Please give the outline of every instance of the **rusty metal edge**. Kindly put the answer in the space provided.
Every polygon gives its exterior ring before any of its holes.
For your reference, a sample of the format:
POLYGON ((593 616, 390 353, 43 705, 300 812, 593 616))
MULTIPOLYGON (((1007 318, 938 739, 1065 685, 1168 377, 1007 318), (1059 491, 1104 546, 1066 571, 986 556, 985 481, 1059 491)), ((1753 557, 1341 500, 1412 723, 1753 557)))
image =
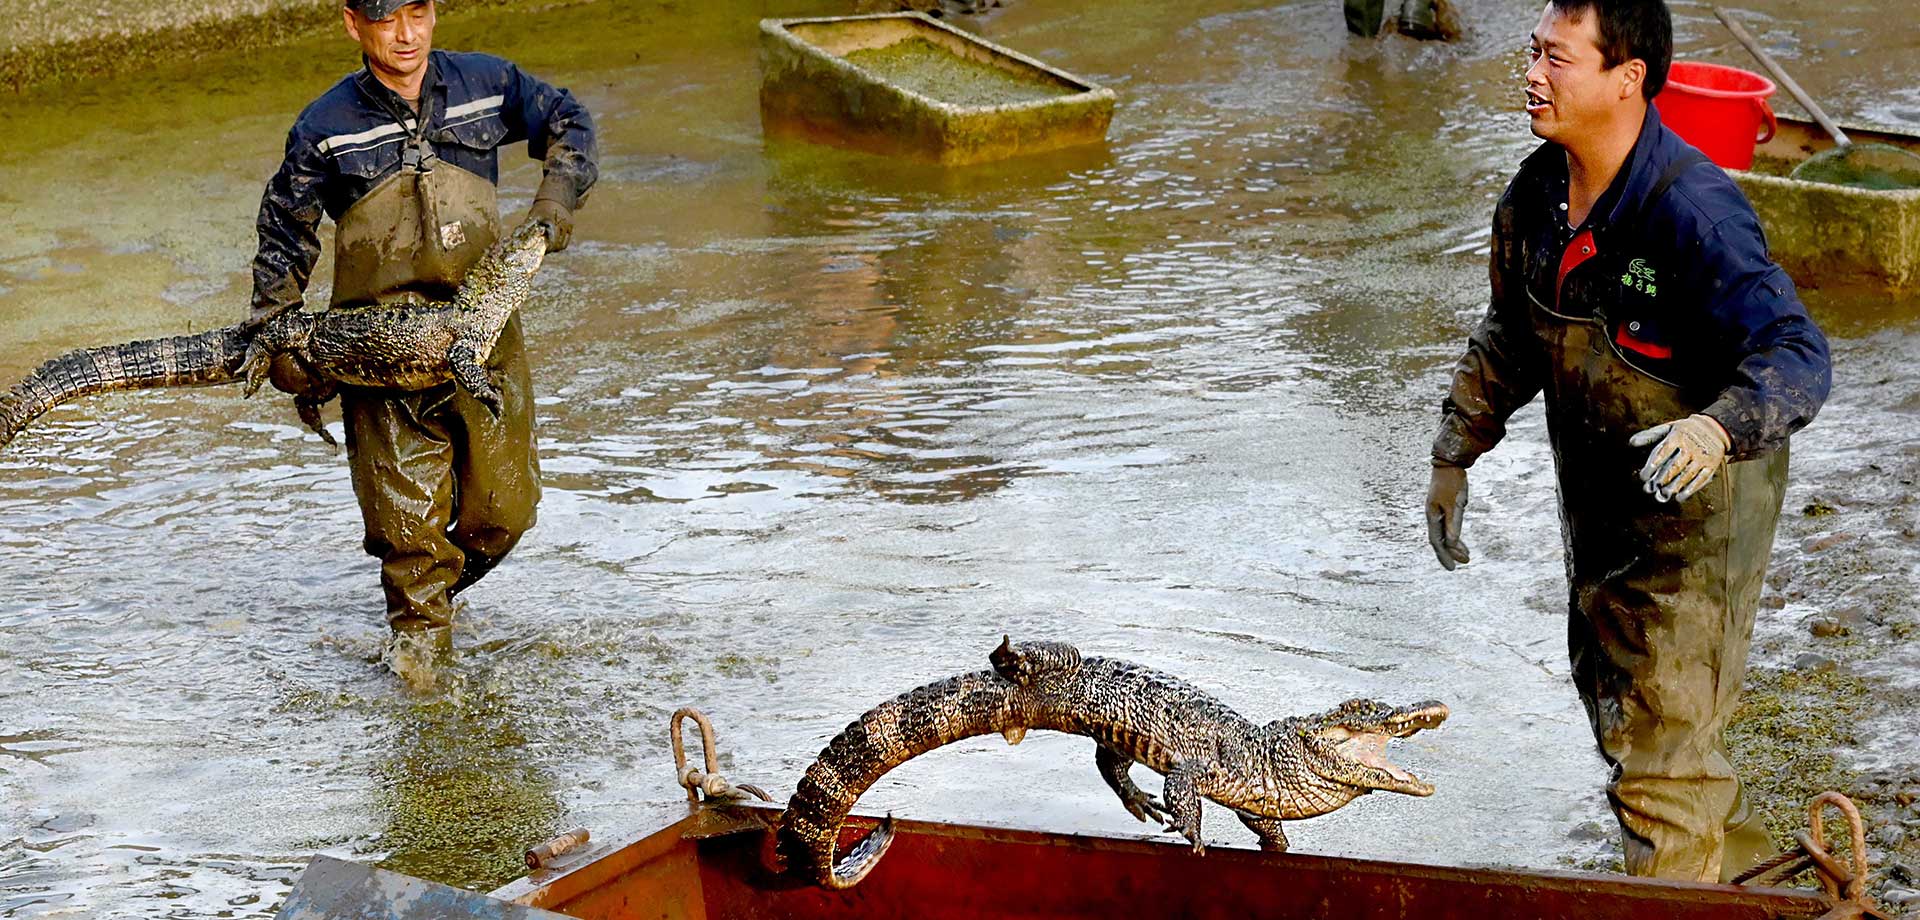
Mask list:
MULTIPOLYGON (((1563 870, 1452 866, 1293 853, 1267 853, 1254 849, 1217 845, 1209 847, 1207 858, 1243 862, 1297 861, 1317 864, 1329 871, 1365 875, 1381 875, 1502 885, 1537 884, 1577 893, 1646 899, 1682 892, 1737 904, 1774 908, 1789 916, 1827 917, 1839 906, 1817 892, 1801 889, 1738 886, 1715 883, 1675 881, 1563 870)), ((772 829, 785 809, 780 804, 751 801, 718 801, 703 804, 667 827, 588 851, 592 858, 566 867, 531 874, 490 893, 494 897, 534 907, 561 904, 616 879, 682 842, 772 829)), ((1186 851, 1187 844, 1158 835, 1092 835, 1048 832, 986 822, 962 824, 895 818, 896 832, 1095 850, 1116 850, 1143 853, 1186 851)), ((878 821, 883 815, 857 811, 852 817, 856 823, 878 821)))

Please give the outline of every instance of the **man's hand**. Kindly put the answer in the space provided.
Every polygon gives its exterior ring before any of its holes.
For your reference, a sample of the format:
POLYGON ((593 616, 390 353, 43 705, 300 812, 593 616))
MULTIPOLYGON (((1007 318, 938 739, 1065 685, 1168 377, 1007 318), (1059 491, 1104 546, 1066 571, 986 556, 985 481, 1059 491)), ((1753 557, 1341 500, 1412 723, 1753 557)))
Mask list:
POLYGON ((1638 432, 1630 438, 1629 445, 1637 447, 1655 445, 1639 474, 1645 489, 1660 501, 1683 501, 1709 483, 1724 463, 1730 446, 1730 437, 1718 421, 1707 415, 1696 414, 1638 432))
POLYGON ((1433 465, 1426 505, 1426 513, 1430 543, 1441 565, 1449 571, 1470 561, 1470 553, 1461 536, 1464 511, 1468 502, 1467 470, 1462 467, 1437 462, 1433 465))
POLYGON ((527 219, 541 223, 546 227, 549 241, 548 253, 563 251, 570 242, 573 225, 572 210, 560 202, 549 198, 537 198, 528 211, 527 219))

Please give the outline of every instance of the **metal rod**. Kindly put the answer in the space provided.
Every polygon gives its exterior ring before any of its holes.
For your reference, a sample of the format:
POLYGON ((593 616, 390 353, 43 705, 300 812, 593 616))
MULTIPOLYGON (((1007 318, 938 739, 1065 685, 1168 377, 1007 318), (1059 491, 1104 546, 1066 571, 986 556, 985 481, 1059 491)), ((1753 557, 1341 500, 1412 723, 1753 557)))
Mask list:
POLYGON ((578 848, 590 840, 590 831, 585 827, 577 827, 525 851, 524 857, 526 865, 531 869, 539 869, 557 857, 578 848))
POLYGON ((1847 146, 1852 143, 1844 132, 1798 84, 1725 9, 1715 6, 1714 13, 1736 38, 1769 72, 1835 141, 1840 146, 1847 146))

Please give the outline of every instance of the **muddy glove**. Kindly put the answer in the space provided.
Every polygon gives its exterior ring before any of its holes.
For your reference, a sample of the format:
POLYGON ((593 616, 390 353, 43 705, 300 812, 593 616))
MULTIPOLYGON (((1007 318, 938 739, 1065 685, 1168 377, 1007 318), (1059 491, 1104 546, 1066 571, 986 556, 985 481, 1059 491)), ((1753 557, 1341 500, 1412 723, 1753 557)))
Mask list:
POLYGON ((1426 505, 1426 512, 1430 543, 1441 565, 1449 571, 1470 561, 1470 552, 1461 537, 1464 511, 1468 502, 1467 469, 1435 461, 1433 465, 1426 505))
POLYGON ((536 199, 526 215, 528 220, 542 223, 546 227, 549 240, 548 253, 563 251, 570 242, 573 225, 572 210, 560 201, 545 197, 536 199))
POLYGON ((1655 445, 1639 474, 1645 489, 1660 501, 1683 501, 1709 483, 1725 462, 1731 438, 1717 420, 1703 414, 1696 414, 1644 430, 1632 436, 1628 444, 1637 447, 1655 445))

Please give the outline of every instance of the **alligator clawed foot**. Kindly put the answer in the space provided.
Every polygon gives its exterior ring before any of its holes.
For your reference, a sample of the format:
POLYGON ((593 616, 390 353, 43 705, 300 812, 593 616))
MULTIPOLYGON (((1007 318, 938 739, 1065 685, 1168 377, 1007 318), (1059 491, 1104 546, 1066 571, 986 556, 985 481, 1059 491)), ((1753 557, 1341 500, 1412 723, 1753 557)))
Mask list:
POLYGON ((448 358, 452 374, 458 385, 486 407, 496 421, 502 416, 503 394, 489 371, 481 362, 477 351, 468 345, 457 344, 449 350, 448 358))
POLYGON ((320 414, 320 409, 326 400, 307 396, 301 396, 294 399, 299 418, 330 447, 338 448, 338 441, 325 426, 320 414))
POLYGON ((266 349, 255 341, 249 343, 245 357, 240 367, 240 373, 244 379, 243 396, 249 398, 256 394, 268 379, 272 361, 266 349))
POLYGON ((1123 804, 1127 811, 1139 821, 1162 824, 1171 829, 1171 820, 1169 815, 1156 797, 1143 791, 1123 799, 1123 804))
POLYGON ((1185 838, 1191 843, 1193 850, 1196 855, 1204 854, 1206 847, 1203 839, 1197 829, 1187 827, 1176 818, 1169 817, 1167 821, 1167 830, 1185 838))

